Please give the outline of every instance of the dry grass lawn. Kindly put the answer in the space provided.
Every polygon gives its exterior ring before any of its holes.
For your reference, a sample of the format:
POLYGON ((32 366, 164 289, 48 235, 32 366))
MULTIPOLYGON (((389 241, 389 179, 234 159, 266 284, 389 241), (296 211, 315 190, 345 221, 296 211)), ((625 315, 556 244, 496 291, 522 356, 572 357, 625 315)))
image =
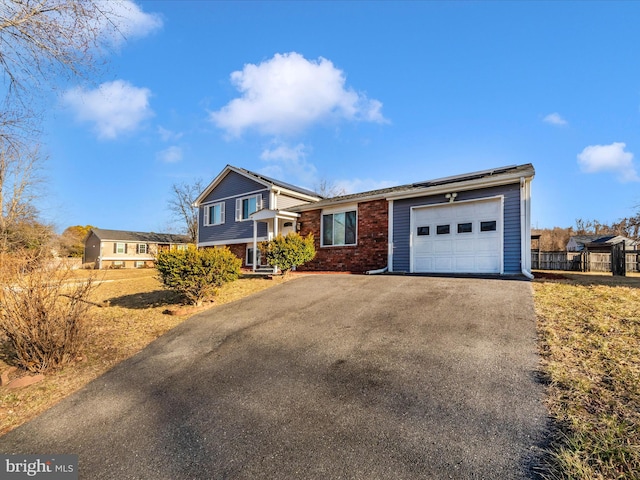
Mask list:
POLYGON ((559 429, 551 448, 552 469, 548 478, 579 479, 640 479, 640 276, 614 277, 607 275, 577 274, 562 274, 563 278, 538 278, 533 283, 535 304, 538 318, 539 344, 543 362, 542 368, 549 381, 547 403, 549 410, 559 429))
MULTIPOLYGON (((34 385, 13 390, 0 387, 0 435, 29 420, 94 379, 121 361, 132 356, 158 337, 187 319, 189 315, 176 316, 163 314, 164 309, 179 303, 178 297, 172 292, 164 289, 156 277, 155 269, 116 270, 93 272, 100 283, 92 294, 91 300, 97 305, 91 308, 87 319, 88 337, 83 360, 46 376, 45 380, 34 385)), ((275 277, 271 280, 259 278, 242 278, 221 288, 213 306, 231 302, 284 281, 284 277, 275 277)), ((0 338, 0 371, 4 370, 12 363, 11 354, 6 343, 0 338)), ((88 276, 91 271, 77 271, 74 276, 81 278, 88 276)))

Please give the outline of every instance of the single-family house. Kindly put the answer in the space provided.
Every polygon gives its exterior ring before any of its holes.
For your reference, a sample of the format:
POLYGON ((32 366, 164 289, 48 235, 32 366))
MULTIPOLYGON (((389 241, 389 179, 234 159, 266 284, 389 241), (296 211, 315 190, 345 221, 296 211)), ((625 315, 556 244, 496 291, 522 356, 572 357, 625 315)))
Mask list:
POLYGON ((606 235, 577 235, 571 236, 565 249, 570 252, 577 252, 582 251, 586 248, 591 251, 595 251, 610 252, 612 246, 625 242, 625 250, 637 250, 639 242, 624 236, 608 234, 606 235))
POLYGON ((260 263, 258 242, 270 239, 279 233, 297 231, 304 236, 311 233, 315 236, 317 254, 314 260, 302 266, 298 270, 366 272, 382 270, 409 273, 469 273, 474 274, 531 275, 530 218, 530 185, 535 173, 531 164, 509 166, 394 187, 324 199, 312 192, 236 167, 227 165, 193 204, 199 208, 198 247, 227 246, 249 266, 255 269, 260 263))
POLYGON ((237 167, 227 165, 199 196, 193 204, 199 208, 198 225, 198 247, 227 246, 234 254, 243 260, 243 266, 255 267, 259 266, 259 253, 256 247, 258 242, 270 239, 280 233, 285 234, 296 230, 297 220, 301 214, 292 211, 291 206, 317 202, 323 198, 314 192, 237 167))
POLYGON ((189 236, 164 233, 138 232, 92 228, 84 241, 84 249, 83 264, 99 269, 112 268, 141 268, 153 266, 154 256, 158 251, 174 248, 186 248, 189 242, 189 236))

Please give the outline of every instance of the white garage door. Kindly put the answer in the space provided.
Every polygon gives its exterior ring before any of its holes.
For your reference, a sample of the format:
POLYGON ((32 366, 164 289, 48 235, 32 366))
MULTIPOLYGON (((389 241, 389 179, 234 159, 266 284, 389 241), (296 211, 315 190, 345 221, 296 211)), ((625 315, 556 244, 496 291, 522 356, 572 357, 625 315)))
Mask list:
POLYGON ((438 206, 414 207, 412 211, 412 245, 411 250, 412 272, 421 273, 502 273, 503 244, 502 198, 496 198, 487 200, 453 203, 438 206))

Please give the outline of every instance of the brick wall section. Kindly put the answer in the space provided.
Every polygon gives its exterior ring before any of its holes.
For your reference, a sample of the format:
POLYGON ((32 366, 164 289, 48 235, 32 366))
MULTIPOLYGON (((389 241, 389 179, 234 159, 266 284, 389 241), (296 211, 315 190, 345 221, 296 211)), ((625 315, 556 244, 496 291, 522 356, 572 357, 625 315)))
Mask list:
POLYGON ((371 270, 387 267, 388 245, 388 202, 383 199, 358 204, 358 223, 357 246, 331 247, 320 247, 321 231, 321 210, 317 210, 302 212, 299 221, 303 224, 299 234, 305 236, 312 232, 315 238, 316 256, 312 261, 302 266, 298 267, 297 271, 341 271, 357 273, 362 273, 371 270))
MULTIPOLYGON (((240 244, 231 244, 226 246, 233 254, 242 260, 242 267, 245 267, 246 259, 246 252, 247 244, 244 243, 240 244)), ((217 247, 208 246, 203 248, 215 248, 217 247)))

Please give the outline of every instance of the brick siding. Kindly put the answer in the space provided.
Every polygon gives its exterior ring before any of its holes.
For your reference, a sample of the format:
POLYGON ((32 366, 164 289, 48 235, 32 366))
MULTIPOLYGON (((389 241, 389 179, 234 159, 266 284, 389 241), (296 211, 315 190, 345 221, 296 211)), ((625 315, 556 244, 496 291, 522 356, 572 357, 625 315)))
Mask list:
POLYGON ((312 261, 298 267, 297 271, 339 271, 361 273, 371 270, 387 267, 388 245, 388 202, 384 200, 375 200, 358 204, 357 221, 358 221, 357 246, 320 247, 321 233, 321 217, 322 213, 321 209, 310 211, 302 212, 299 221, 303 224, 299 234, 305 236, 312 232, 315 238, 316 256, 312 261))

